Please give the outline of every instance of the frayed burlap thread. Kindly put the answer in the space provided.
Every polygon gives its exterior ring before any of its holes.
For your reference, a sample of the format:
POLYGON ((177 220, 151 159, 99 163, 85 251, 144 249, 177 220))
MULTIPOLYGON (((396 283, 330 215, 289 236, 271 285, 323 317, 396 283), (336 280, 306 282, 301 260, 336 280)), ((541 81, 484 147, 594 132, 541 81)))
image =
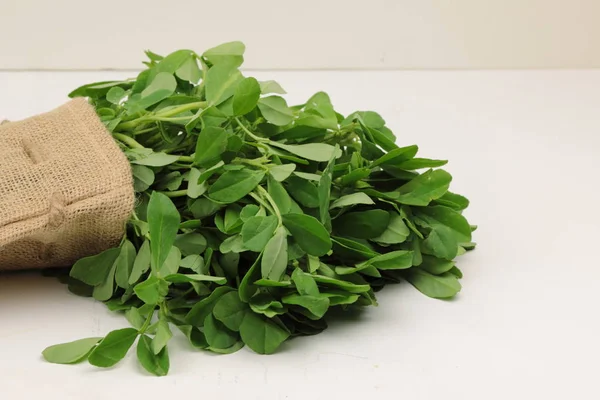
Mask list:
POLYGON ((19 121, 2 124, 0 128, 0 269, 21 269, 70 266, 80 258, 98 253, 108 248, 118 245, 124 234, 125 224, 133 209, 134 195, 130 164, 96 114, 92 106, 83 98, 77 98, 50 112, 19 121))

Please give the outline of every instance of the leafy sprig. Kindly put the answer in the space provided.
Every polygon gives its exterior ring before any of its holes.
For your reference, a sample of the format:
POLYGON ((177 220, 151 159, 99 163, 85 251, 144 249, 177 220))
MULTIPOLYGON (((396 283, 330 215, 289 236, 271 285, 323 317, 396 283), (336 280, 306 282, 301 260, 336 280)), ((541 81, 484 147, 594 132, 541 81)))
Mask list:
POLYGON ((70 271, 69 289, 76 294, 93 296, 115 311, 122 312, 133 327, 111 332, 103 338, 89 338, 47 348, 43 354, 50 363, 76 363, 87 359, 93 366, 110 367, 122 359, 137 339, 137 357, 144 368, 157 376, 169 373, 168 343, 176 326, 195 348, 230 354, 246 345, 259 354, 273 353, 288 337, 316 334, 326 328, 325 318, 330 309, 377 305, 374 293, 388 283, 404 279, 431 298, 452 298, 461 288, 458 279, 463 276, 453 259, 474 247, 470 236, 474 229, 461 213, 469 204, 465 197, 448 191, 452 176, 441 168, 447 161, 417 158, 417 146, 397 147, 395 137, 378 113, 360 110, 345 117, 335 111, 327 94, 320 91, 302 105, 288 106, 279 83, 244 76, 239 70, 245 48, 239 41, 218 46, 201 54, 183 49, 163 57, 148 51, 147 68, 132 80, 92 83, 74 90, 70 96, 86 96, 131 163, 138 201, 120 246, 78 261, 70 271))

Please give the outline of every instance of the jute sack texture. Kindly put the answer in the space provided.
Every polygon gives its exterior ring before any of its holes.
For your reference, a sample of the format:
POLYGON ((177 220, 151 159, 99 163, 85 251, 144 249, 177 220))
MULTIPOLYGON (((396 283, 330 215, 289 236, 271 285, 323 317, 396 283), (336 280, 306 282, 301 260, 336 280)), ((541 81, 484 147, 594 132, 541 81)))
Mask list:
POLYGON ((129 162, 85 99, 79 97, 52 111, 23 120, 0 125, 0 269, 6 270, 69 266, 80 258, 98 253, 119 243, 123 236, 126 222, 133 209, 134 199, 132 176, 129 162))

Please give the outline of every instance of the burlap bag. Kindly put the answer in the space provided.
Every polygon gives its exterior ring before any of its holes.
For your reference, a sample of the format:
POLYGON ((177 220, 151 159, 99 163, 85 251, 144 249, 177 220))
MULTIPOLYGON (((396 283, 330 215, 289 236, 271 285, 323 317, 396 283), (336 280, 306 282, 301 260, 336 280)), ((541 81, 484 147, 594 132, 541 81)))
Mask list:
POLYGON ((134 198, 131 170, 128 161, 85 99, 80 97, 50 112, 21 121, 0 124, 0 269, 24 269, 72 265, 78 258, 98 253, 119 243, 124 233, 125 223, 133 208, 134 198))

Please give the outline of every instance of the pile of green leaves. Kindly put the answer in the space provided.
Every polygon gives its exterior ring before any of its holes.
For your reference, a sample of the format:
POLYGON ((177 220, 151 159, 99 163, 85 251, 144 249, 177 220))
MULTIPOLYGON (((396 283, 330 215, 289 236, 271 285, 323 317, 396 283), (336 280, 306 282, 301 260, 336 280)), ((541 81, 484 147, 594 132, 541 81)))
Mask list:
POLYGON ((182 49, 164 57, 148 52, 147 69, 131 80, 95 83, 78 88, 70 96, 86 96, 131 163, 138 202, 120 246, 78 261, 70 271, 69 289, 104 302, 112 310, 122 312, 133 327, 111 332, 103 338, 90 338, 45 349, 44 358, 53 363, 73 363, 87 359, 93 366, 111 367, 124 357, 137 338, 137 357, 146 370, 160 376, 169 372, 168 343, 174 328, 181 330, 193 347, 220 353, 232 353, 246 345, 259 354, 273 353, 288 337, 317 334, 327 327, 325 318, 331 309, 377 305, 374 293, 387 283, 406 280, 430 298, 450 298, 460 290, 461 272, 454 263, 455 257, 474 247, 470 237, 473 229, 462 214, 469 200, 449 191, 451 174, 439 168, 447 161, 416 158, 417 146, 397 147, 396 139, 379 114, 367 110, 344 116, 335 111, 327 94, 320 91, 302 105, 289 106, 281 95, 285 93, 279 83, 242 76, 244 44, 236 42, 220 45, 201 54, 182 49))

